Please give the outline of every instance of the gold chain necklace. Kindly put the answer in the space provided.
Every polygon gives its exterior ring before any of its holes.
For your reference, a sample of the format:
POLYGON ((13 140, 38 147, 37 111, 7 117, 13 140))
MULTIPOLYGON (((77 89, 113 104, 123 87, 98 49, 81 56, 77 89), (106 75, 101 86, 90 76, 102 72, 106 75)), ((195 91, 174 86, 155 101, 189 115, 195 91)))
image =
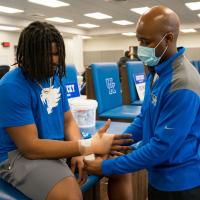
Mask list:
POLYGON ((47 94, 49 94, 51 92, 52 88, 52 79, 50 79, 50 87, 48 88, 44 88, 38 81, 37 83, 40 87, 42 89, 42 93, 47 94))

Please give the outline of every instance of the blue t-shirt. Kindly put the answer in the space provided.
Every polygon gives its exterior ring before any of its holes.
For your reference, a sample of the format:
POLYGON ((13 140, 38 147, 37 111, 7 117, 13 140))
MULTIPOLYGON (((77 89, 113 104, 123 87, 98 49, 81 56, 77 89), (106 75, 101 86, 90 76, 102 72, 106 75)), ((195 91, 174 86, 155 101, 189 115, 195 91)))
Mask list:
POLYGON ((17 67, 17 68, 11 71, 4 76, 0 81, 0 162, 7 159, 7 154, 8 152, 16 149, 16 147, 9 135, 6 131, 6 128, 10 127, 21 126, 31 124, 36 124, 38 132, 38 137, 42 139, 49 139, 64 140, 64 112, 69 111, 69 105, 67 100, 67 96, 65 87, 61 84, 58 77, 55 77, 54 83, 50 88, 50 83, 44 82, 40 84, 31 81, 24 76, 21 68, 17 67))

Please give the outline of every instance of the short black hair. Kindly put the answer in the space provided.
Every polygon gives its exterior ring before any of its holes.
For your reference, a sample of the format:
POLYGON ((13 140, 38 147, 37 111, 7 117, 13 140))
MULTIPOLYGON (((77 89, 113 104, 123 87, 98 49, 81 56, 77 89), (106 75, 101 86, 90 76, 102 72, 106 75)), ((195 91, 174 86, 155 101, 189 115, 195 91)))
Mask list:
POLYGON ((58 73, 61 81, 62 76, 65 75, 65 47, 63 39, 60 33, 54 26, 50 24, 45 22, 35 21, 30 24, 21 32, 18 44, 17 51, 17 55, 16 55, 18 66, 22 68, 24 75, 32 80, 36 80, 40 82, 43 81, 48 81, 49 78, 52 71, 52 43, 56 43, 58 51, 59 60, 58 69, 58 73))

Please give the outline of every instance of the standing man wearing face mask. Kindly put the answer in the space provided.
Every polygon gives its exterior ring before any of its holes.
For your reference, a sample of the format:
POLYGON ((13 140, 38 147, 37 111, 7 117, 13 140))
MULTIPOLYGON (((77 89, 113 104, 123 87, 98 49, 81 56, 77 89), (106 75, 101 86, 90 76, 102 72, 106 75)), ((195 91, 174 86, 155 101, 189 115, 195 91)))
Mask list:
POLYGON ((137 24, 137 38, 139 42, 138 52, 138 56, 149 69, 147 77, 144 103, 142 106, 141 113, 134 121, 124 132, 131 133, 135 142, 142 141, 138 149, 129 154, 108 160, 98 160, 91 162, 86 162, 87 168, 90 172, 108 176, 115 174, 122 174, 137 171, 143 169, 148 169, 149 190, 148 195, 149 200, 200 200, 200 115, 200 76, 196 70, 184 55, 185 48, 177 48, 176 44, 179 32, 179 19, 175 12, 168 8, 161 6, 157 6, 150 9, 149 11, 142 15, 137 24))

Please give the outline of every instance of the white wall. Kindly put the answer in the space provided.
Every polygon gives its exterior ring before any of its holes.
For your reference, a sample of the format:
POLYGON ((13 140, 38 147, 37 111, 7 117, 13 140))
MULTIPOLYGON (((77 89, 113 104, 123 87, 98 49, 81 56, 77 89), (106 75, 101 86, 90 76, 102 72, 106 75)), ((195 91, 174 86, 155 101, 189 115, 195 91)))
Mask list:
POLYGON ((187 48, 195 48, 200 47, 200 34, 198 33, 192 33, 190 34, 181 34, 179 37, 178 42, 178 46, 183 46, 187 48))
MULTIPOLYGON (((97 39, 93 39, 85 40, 83 41, 78 35, 71 38, 64 38, 64 40, 66 48, 66 63, 73 63, 77 67, 77 71, 80 73, 84 70, 83 63, 83 51, 90 51, 123 50, 127 50, 129 46, 133 46, 138 44, 136 37, 127 37, 123 36, 115 37, 100 37, 97 39)), ((0 31, 0 64, 9 64, 9 65, 14 63, 14 45, 17 45, 18 41, 19 33, 7 32, 0 31), (3 48, 1 44, 3 42, 10 42, 11 46, 7 48, 3 48)), ((196 33, 192 33, 194 34, 182 34, 179 36, 178 45, 184 46, 190 48, 196 47, 200 47, 200 34, 196 33)))
MULTIPOLYGON (((136 37, 128 37, 121 36, 117 37, 109 37, 111 38, 100 37, 97 39, 92 39, 84 40, 83 46, 83 50, 86 51, 100 51, 105 50, 103 51, 110 50, 127 50, 129 46, 137 46, 138 44, 136 37)), ((178 46, 190 47, 200 47, 200 34, 196 33, 191 33, 193 34, 181 34, 179 37, 178 42, 178 46)))
POLYGON ((96 39, 92 39, 84 40, 83 46, 83 50, 86 51, 99 51, 116 50, 128 50, 128 47, 131 46, 137 46, 138 44, 136 37, 127 37, 122 36, 118 37, 107 37, 109 38, 104 37, 100 37, 96 39))
POLYGON ((80 75, 84 71, 83 60, 83 42, 82 38, 78 35, 77 35, 72 38, 73 39, 68 39, 66 38, 64 39, 66 51, 66 63, 73 63, 76 67, 76 68, 80 75))
POLYGON ((18 41, 19 33, 14 33, 10 32, 12 33, 4 32, 3 31, 1 32, 0 33, 0 65, 7 64, 9 65, 14 64, 15 60, 14 57, 14 45, 17 45, 18 41), (11 46, 9 47, 3 47, 1 44, 3 42, 10 42, 11 44, 11 46))
MULTIPOLYGON (((14 45, 17 45, 20 33, 12 32, 5 32, 1 31, 0 34, 0 65, 6 64, 11 65, 15 62, 14 51, 14 45), (6 48, 7 47, 2 47, 1 43, 3 42, 10 42, 11 44, 11 46, 6 48)), ((66 63, 71 63, 75 64, 76 67, 78 72, 80 73, 84 71, 83 64, 83 43, 81 38, 79 37, 81 36, 75 36, 72 38, 64 38, 64 40, 66 48, 66 63)))

